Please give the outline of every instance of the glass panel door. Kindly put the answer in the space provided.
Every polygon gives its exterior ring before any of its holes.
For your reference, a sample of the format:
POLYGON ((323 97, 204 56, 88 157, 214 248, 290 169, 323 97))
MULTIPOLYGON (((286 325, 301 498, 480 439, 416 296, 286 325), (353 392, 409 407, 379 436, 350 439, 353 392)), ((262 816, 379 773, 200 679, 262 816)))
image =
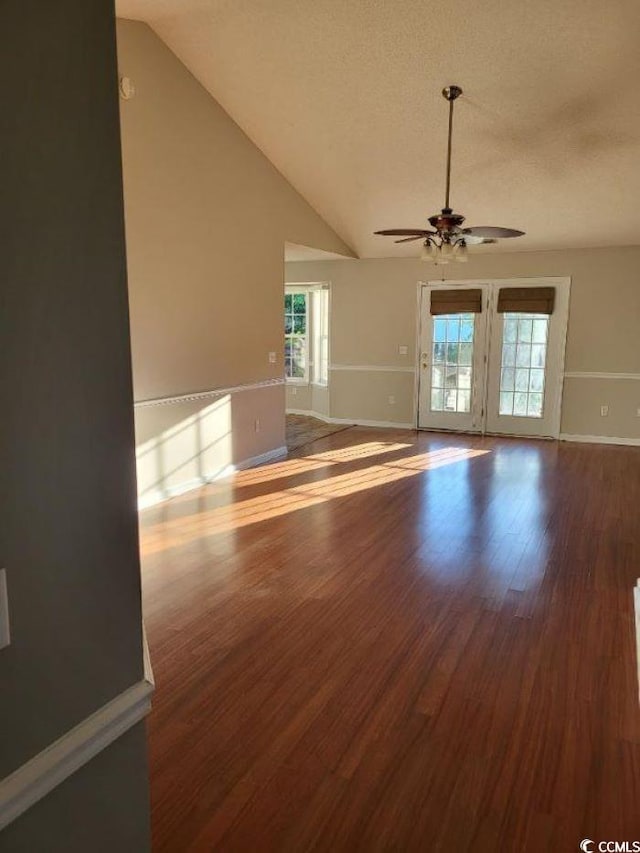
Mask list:
POLYGON ((569 279, 528 279, 515 282, 501 281, 483 283, 467 282, 422 285, 418 410, 418 428, 484 432, 501 434, 557 437, 560 430, 560 410, 565 341, 569 299, 569 279), (509 285, 519 288, 553 286, 556 290, 554 311, 551 315, 521 312, 499 313, 497 309, 499 289, 509 285), (478 313, 456 313, 432 316, 430 312, 431 293, 438 288, 452 289, 452 285, 457 289, 482 289, 482 311, 478 313))
MULTIPOLYGON (((569 290, 566 281, 564 287, 557 285, 554 314, 514 313, 498 313, 495 309, 498 288, 503 284, 497 281, 494 286, 496 290, 491 317, 491 329, 488 359, 486 422, 486 432, 514 435, 544 436, 553 437, 559 435, 561 381, 564 368, 564 344, 568 311, 569 290)), ((531 282, 531 286, 542 285, 543 281, 531 282)))
POLYGON ((419 400, 419 426, 423 428, 448 429, 466 431, 480 430, 480 422, 484 384, 484 343, 486 310, 479 314, 471 313, 456 313, 434 316, 429 313, 430 297, 433 286, 422 286, 422 321, 419 400))

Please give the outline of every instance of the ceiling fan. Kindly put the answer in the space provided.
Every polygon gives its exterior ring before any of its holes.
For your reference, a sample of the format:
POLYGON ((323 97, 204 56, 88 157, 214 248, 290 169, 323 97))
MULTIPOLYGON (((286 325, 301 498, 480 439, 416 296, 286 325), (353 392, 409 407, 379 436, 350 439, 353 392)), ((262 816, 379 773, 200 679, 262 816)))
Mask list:
POLYGON ((508 228, 485 226, 462 228, 465 217, 453 211, 449 205, 450 199, 451 157, 454 101, 462 94, 462 89, 454 84, 442 89, 442 95, 449 103, 449 115, 445 205, 440 214, 433 215, 428 220, 434 230, 404 228, 384 230, 373 232, 377 235, 402 237, 395 243, 401 243, 419 240, 423 240, 423 250, 421 256, 422 260, 432 260, 437 264, 444 264, 452 260, 467 261, 467 246, 473 244, 494 243, 501 238, 521 237, 525 232, 508 228))

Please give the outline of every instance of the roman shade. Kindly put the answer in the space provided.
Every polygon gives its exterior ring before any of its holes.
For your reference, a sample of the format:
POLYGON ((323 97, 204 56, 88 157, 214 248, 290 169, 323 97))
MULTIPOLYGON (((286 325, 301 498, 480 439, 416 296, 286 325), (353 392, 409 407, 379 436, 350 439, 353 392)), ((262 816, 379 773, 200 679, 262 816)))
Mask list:
POLYGON ((431 291, 430 311, 431 315, 441 315, 463 313, 481 313, 482 309, 482 293, 481 289, 439 289, 431 291))
POLYGON ((499 289, 497 312, 502 313, 508 312, 527 313, 552 314, 554 309, 555 287, 509 287, 499 289))

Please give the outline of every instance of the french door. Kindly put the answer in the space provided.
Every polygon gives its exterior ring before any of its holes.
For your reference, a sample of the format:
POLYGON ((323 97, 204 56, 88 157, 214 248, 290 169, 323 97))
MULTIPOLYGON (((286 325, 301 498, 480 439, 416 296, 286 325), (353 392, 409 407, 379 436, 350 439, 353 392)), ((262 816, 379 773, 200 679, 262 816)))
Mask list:
POLYGON ((557 437, 560 427, 560 408, 570 279, 545 279, 532 280, 429 283, 420 286, 420 358, 418 370, 418 428, 517 435, 557 437))
POLYGON ((490 291, 489 284, 460 284, 456 291, 460 297, 458 306, 455 301, 438 306, 438 312, 445 309, 447 313, 432 314, 431 310, 440 292, 449 294, 450 290, 432 284, 422 286, 420 359, 419 374, 419 427, 463 431, 478 431, 482 430, 483 403, 485 395, 485 353, 486 329, 490 291))

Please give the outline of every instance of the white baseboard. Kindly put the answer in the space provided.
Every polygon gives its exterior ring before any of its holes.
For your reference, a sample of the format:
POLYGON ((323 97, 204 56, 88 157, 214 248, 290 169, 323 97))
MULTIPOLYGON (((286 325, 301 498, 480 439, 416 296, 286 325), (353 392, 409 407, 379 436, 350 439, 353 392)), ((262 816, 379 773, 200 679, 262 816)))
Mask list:
POLYGON ((145 678, 116 697, 0 782, 0 831, 107 747, 134 725, 142 720, 150 709, 153 685, 145 678))
POLYGON ((327 423, 331 423, 333 422, 331 418, 325 414, 320 413, 313 410, 305 410, 289 408, 287 406, 286 414, 299 415, 303 416, 312 417, 323 421, 327 423))
POLYGON ((403 429, 415 429, 415 425, 411 423, 382 421, 366 420, 354 418, 336 418, 321 414, 311 410, 302 410, 287 408, 285 413, 290 414, 307 416, 316 418, 331 424, 340 424, 356 426, 403 429))
POLYGON ((227 466, 214 475, 200 478, 193 478, 173 486, 168 486, 163 489, 157 489, 146 493, 138 498, 138 510, 146 509, 171 498, 181 495, 215 480, 234 472, 233 466, 227 466))
POLYGON ((175 485, 145 493, 138 500, 138 509, 141 510, 149 508, 172 498, 186 493, 190 491, 229 476, 238 471, 254 467, 284 457, 288 452, 285 445, 244 460, 234 464, 227 465, 217 471, 209 473, 200 478, 194 478, 175 485))
POLYGON ((559 440, 564 441, 600 444, 634 446, 640 446, 640 438, 628 438, 609 436, 573 434, 560 433, 559 440))
POLYGON ((411 423, 355 419, 331 418, 331 423, 366 427, 381 428, 406 429, 415 430, 415 425, 411 423))
MULTIPOLYGON (((319 419, 327 423, 369 427, 404 429, 416 429, 415 425, 411 423, 380 421, 357 419, 333 418, 311 410, 303 410, 287 408, 286 413, 290 414, 307 416, 319 419)), ((562 441, 633 446, 640 446, 640 438, 631 438, 561 433, 558 438, 562 441)), ((540 438, 540 436, 531 436, 540 438)))
POLYGON ((633 591, 634 599, 635 620, 636 638, 636 660, 638 671, 639 699, 640 697, 640 579, 638 579, 637 584, 633 591))
POLYGON ((229 466, 232 470, 230 473, 254 467, 285 457, 289 451, 285 445, 272 450, 244 460, 233 466, 229 466))

